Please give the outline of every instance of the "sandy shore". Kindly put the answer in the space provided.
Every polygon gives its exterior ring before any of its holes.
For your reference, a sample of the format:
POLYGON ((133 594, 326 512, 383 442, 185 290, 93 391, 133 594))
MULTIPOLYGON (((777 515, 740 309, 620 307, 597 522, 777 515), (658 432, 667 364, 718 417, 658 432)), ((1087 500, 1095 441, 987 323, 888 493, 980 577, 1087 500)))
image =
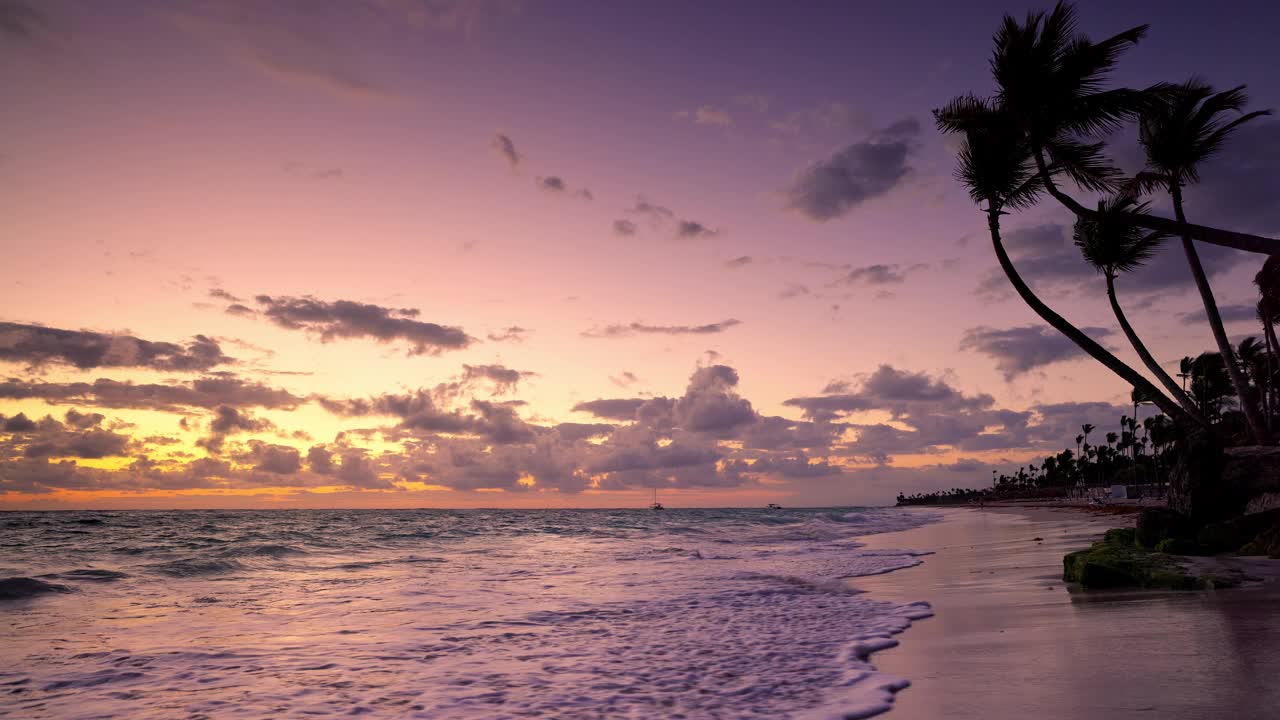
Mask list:
POLYGON ((889 717, 899 720, 951 718, 1001 719, 1048 718, 1229 718, 1233 720, 1269 720, 1280 717, 1280 581, 1232 590, 1190 593, 1070 593, 1061 581, 1061 555, 1084 547, 1108 527, 1123 526, 1129 519, 1092 515, 1070 509, 922 509, 944 515, 942 522, 908 531, 866 538, 872 548, 927 548, 937 550, 922 565, 883 576, 860 578, 853 584, 876 597, 901 601, 929 600, 936 614, 907 630, 899 647, 875 654, 873 662, 882 671, 911 679, 912 686, 898 695, 889 717))

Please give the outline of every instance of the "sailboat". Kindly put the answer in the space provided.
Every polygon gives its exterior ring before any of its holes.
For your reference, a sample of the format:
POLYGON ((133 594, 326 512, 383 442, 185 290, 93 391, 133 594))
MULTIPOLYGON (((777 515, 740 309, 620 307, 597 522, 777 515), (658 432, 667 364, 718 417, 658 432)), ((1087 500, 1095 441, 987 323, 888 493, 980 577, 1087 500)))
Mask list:
POLYGON ((664 506, 658 501, 657 496, 657 489, 656 486, 653 490, 653 500, 648 509, 655 511, 660 511, 665 510, 664 506))

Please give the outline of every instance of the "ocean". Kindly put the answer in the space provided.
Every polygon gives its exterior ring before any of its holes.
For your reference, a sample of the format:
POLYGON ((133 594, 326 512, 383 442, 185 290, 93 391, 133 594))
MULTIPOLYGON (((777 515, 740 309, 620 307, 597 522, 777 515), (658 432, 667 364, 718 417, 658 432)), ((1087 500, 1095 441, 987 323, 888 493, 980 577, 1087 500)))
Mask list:
POLYGON ((928 514, 884 507, 792 510, 330 510, 0 513, 0 716, 20 718, 243 718, 341 716, 432 718, 788 718, 861 717, 880 712, 907 680, 875 673, 867 654, 897 643, 893 636, 930 613, 927 603, 889 603, 858 592, 856 578, 919 564, 924 549, 870 551, 859 546, 858 537, 916 527, 934 519, 928 514))

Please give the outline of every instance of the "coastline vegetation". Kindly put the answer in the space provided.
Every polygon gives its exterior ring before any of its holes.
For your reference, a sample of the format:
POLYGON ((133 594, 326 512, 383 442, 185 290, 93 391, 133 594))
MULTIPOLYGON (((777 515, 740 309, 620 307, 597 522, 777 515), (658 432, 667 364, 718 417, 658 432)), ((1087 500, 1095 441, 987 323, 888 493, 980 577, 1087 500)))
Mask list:
POLYGON ((1031 12, 1022 20, 1006 14, 995 33, 989 64, 995 88, 991 95, 961 94, 933 111, 938 130, 960 137, 955 176, 984 214, 996 260, 1016 293, 1040 318, 1129 385, 1134 409, 1112 431, 1083 424, 1075 446, 1004 474, 993 471, 991 488, 951 490, 897 497, 900 505, 930 505, 1012 498, 1085 496, 1091 488, 1123 484, 1127 496, 1168 492, 1171 509, 1142 511, 1138 530, 1114 530, 1091 548, 1064 558, 1064 577, 1087 586, 1218 587, 1215 579, 1193 578, 1134 538, 1150 536, 1153 523, 1180 531, 1160 534, 1161 551, 1238 551, 1244 541, 1266 551, 1280 534, 1279 510, 1251 515, 1260 506, 1280 504, 1280 455, 1272 451, 1277 429, 1276 375, 1280 367, 1280 347, 1273 327, 1280 316, 1280 240, 1190 222, 1202 167, 1231 142, 1240 128, 1272 112, 1251 108, 1244 85, 1221 90, 1196 77, 1139 88, 1111 87, 1107 82, 1123 56, 1149 33, 1145 24, 1096 41, 1079 31, 1075 6, 1061 0, 1048 12, 1031 12), (1143 366, 1141 371, 1117 357, 1054 309, 1028 285, 1007 252, 1001 235, 1004 216, 1033 207, 1049 198, 1074 214, 1074 241, 1084 261, 1100 273, 1114 318, 1143 366), (1216 348, 1178 362, 1178 383, 1141 338, 1122 302, 1123 276, 1143 266, 1167 240, 1179 243, 1216 348), (1202 242, 1270 256, 1255 277, 1263 340, 1251 337, 1233 347, 1197 246, 1202 242), (1123 171, 1108 148, 1118 134, 1134 130, 1143 154, 1142 168, 1130 175, 1123 171), (1141 404, 1155 405, 1160 414, 1138 421, 1141 404), (1153 213, 1155 201, 1169 203, 1173 217, 1153 213), (1228 529, 1248 519, 1248 533, 1228 529))

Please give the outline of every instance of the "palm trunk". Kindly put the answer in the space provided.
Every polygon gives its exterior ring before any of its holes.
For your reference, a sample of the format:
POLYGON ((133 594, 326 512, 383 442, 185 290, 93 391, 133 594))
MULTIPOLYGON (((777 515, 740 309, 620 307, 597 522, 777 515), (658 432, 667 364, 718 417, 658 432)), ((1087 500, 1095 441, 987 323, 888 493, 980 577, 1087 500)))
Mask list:
POLYGON ((1170 187, 1176 218, 1183 229, 1181 233, 1183 247, 1205 309, 1215 339, 1237 396, 1253 441, 1258 444, 1269 444, 1269 434, 1259 412, 1249 384, 1245 379, 1227 335, 1208 280, 1189 233, 1187 232, 1180 185, 1174 181, 1170 187))
POLYGON ((1275 362, 1276 354, 1280 352, 1280 344, 1277 340, 1273 325, 1267 320, 1264 324, 1264 336, 1267 346, 1267 377, 1263 392, 1267 427, 1269 432, 1272 428, 1274 411, 1275 391, 1274 386, 1275 362))
MULTIPOLYGON (((1186 223, 1182 220, 1175 220, 1147 214, 1125 213, 1126 218, 1134 225, 1146 229, 1172 234, 1185 235, 1202 242, 1260 254, 1280 254, 1280 240, 1245 233, 1186 223)), ((1098 212, 1084 206, 1061 190, 1052 179, 1041 150, 1037 149, 1034 153, 1040 176, 1048 193, 1077 216, 1087 219, 1096 219, 1098 212)))
POLYGON ((1192 419, 1202 426, 1207 427, 1208 423, 1194 403, 1167 373, 1151 354, 1129 323, 1117 299, 1113 278, 1109 273, 1106 277, 1107 292, 1111 307, 1125 335, 1146 367, 1154 375, 1192 419))
POLYGON ((1069 339, 1088 354, 1148 397, 1167 414, 1175 418, 1186 419, 1187 415, 1178 405, 1167 397, 1146 379, 1059 315, 1042 302, 1023 281, 1004 249, 1000 235, 999 218, 1001 211, 997 208, 989 208, 987 212, 989 227, 995 253, 1002 269, 1021 298, 1042 319, 1069 339))

